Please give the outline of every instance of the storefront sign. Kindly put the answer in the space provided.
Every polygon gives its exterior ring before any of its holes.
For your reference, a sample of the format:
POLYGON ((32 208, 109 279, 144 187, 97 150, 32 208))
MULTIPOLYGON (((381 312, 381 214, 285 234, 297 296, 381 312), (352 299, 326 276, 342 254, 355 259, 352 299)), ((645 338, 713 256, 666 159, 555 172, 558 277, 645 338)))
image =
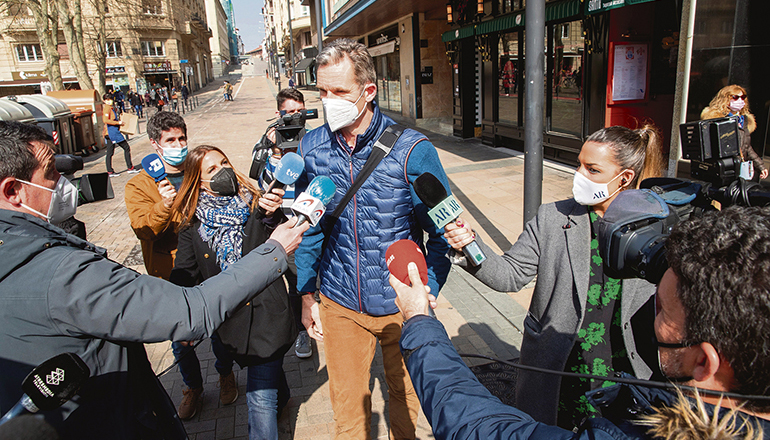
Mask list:
POLYGON ((433 70, 432 66, 425 66, 422 68, 421 75, 421 83, 424 84, 433 84, 433 70))
POLYGON ((113 66, 109 67, 105 67, 105 73, 109 75, 112 74, 121 74, 126 72, 126 71, 124 66, 113 66))
POLYGON ((649 2, 654 0, 588 0, 586 3, 586 13, 591 14, 598 13, 613 9, 618 8, 629 5, 644 3, 649 2))
POLYGON ((186 59, 180 59, 179 62, 182 63, 188 63, 188 60, 186 59))
POLYGON ((395 50, 396 41, 392 41, 378 46, 370 47, 368 50, 371 56, 374 57, 383 55, 394 52, 395 50))
POLYGON ((172 71, 170 61, 166 60, 165 61, 151 62, 144 62, 144 71, 150 73, 166 73, 172 71))
POLYGON ((12 72, 12 76, 13 80, 27 80, 31 79, 40 80, 46 80, 48 79, 44 71, 21 71, 17 72, 12 72))

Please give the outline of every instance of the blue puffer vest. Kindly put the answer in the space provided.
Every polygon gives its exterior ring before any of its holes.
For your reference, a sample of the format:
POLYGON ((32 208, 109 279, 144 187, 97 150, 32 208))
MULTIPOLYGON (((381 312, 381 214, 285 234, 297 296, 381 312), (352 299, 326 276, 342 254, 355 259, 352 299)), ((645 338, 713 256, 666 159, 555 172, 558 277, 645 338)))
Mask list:
MULTIPOLYGON (((388 247, 397 240, 409 239, 422 244, 422 232, 413 215, 413 204, 406 172, 407 160, 415 144, 427 139, 421 133, 408 129, 403 132, 390 153, 378 165, 343 211, 330 234, 327 247, 322 256, 319 272, 321 283, 320 291, 335 302, 350 309, 376 316, 390 315, 399 311, 394 302, 396 294, 389 284, 385 254, 388 247)), ((318 175, 329 176, 338 188, 321 222, 326 222, 365 164, 377 139, 394 121, 381 113, 375 104, 372 123, 364 134, 358 137, 356 147, 351 156, 349 147, 329 131, 328 124, 314 130, 302 139, 300 149, 305 161, 308 182, 318 175)))

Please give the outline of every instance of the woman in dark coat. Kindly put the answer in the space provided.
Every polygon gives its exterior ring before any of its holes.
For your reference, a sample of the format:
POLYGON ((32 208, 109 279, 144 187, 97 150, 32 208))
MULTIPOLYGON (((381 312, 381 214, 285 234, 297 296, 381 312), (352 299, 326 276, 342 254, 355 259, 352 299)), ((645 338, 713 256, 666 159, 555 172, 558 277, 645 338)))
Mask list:
MULTIPOLYGON (((264 195, 255 189, 245 176, 234 170, 223 151, 213 146, 201 145, 190 151, 185 162, 185 176, 173 208, 181 213, 182 223, 174 268, 169 280, 182 285, 194 285, 215 275, 267 240, 273 228, 285 218, 280 209, 282 196, 272 193, 264 195), (258 207, 262 207, 267 214, 260 214, 258 207)), ((289 399, 289 391, 282 365, 284 355, 292 345, 297 334, 284 281, 280 278, 227 319, 215 335, 230 352, 239 365, 248 367, 247 394, 250 439, 278 439, 277 426, 277 414, 289 399)))

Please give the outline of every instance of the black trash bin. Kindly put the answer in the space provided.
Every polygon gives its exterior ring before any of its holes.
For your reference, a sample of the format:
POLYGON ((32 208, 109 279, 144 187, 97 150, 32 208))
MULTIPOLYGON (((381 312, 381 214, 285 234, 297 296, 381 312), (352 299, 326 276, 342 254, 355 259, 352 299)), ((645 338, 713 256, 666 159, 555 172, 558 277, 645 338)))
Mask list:
POLYGON ((68 106, 62 101, 58 99, 42 95, 20 95, 8 98, 26 107, 32 114, 35 118, 39 126, 45 129, 54 139, 54 143, 58 154, 73 154, 78 152, 73 129, 73 116, 68 106))

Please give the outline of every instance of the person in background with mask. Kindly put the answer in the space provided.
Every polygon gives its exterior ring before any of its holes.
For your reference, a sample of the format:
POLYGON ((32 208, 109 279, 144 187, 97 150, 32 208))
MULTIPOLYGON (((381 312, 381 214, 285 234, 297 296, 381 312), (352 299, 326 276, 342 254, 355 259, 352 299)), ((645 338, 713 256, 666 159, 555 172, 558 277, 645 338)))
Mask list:
MULTIPOLYGON (((650 301, 655 289, 653 285, 641 279, 616 280, 605 273, 596 238, 596 224, 621 190, 637 188, 642 179, 660 175, 662 165, 660 140, 657 130, 649 125, 635 131, 619 125, 595 131, 584 143, 578 158, 579 166, 574 176, 573 198, 540 206, 537 216, 529 221, 514 245, 504 255, 496 255, 461 218, 445 227, 445 237, 456 252, 456 262, 489 287, 501 292, 519 291, 533 279, 537 279, 525 325, 520 360, 522 364, 551 369, 608 376, 616 372, 625 372, 644 379, 649 379, 654 371, 642 358, 654 348, 635 341, 631 320, 651 323, 655 315, 650 301), (475 239, 488 259, 477 266, 471 266, 462 256, 461 249, 475 239)), ((516 404, 536 420, 570 429, 580 426, 584 418, 593 416, 597 411, 585 400, 584 393, 604 384, 520 370, 517 381, 516 404)))
POLYGON ((228 267, 227 274, 210 278, 205 285, 181 287, 155 277, 140 274, 109 259, 105 250, 65 232, 47 221, 75 214, 76 205, 64 201, 61 177, 55 167, 53 144, 38 126, 0 121, 0 182, 0 283, 0 413, 5 414, 22 396, 21 383, 34 367, 56 355, 69 352, 78 355, 89 368, 90 376, 79 390, 78 396, 54 410, 41 412, 39 416, 55 427, 61 439, 188 439, 164 389, 153 372, 143 344, 172 340, 193 340, 208 337, 236 310, 278 279, 287 268, 286 257, 295 250, 307 225, 292 229, 293 222, 277 226, 268 240, 228 267), (12 132, 21 133, 18 137, 6 136, 12 132), (5 124, 16 125, 5 131, 5 124))
POLYGON ((765 166, 762 159, 751 146, 751 135, 757 127, 754 116, 750 111, 746 90, 738 85, 729 85, 720 90, 701 114, 701 120, 728 117, 734 117, 738 120, 740 148, 739 152, 742 164, 741 175, 744 179, 757 181, 768 177, 768 170, 765 166), (754 170, 759 171, 758 178, 754 170))
MULTIPOLYGON (((282 190, 277 189, 272 193, 264 194, 258 191, 245 176, 235 170, 222 150, 208 145, 200 145, 191 150, 187 159, 185 177, 173 208, 182 218, 178 249, 170 281, 181 286, 193 286, 223 271, 266 240, 276 225, 287 219, 280 210, 282 190)), ((289 389, 283 369, 283 357, 293 344, 297 333, 284 280, 278 278, 247 305, 230 316, 211 338, 212 347, 216 358, 215 366, 221 377, 232 374, 234 360, 242 367, 247 367, 246 394, 248 409, 249 438, 256 440, 278 440, 277 415, 289 400, 289 389)), ((200 395, 203 383, 200 365, 194 351, 190 349, 178 366, 187 385, 192 378, 198 387, 185 395, 185 399, 193 399, 190 393, 200 395)))
MULTIPOLYGON (((181 220, 178 213, 172 209, 178 191, 184 178, 184 166, 187 153, 187 128, 184 120, 178 113, 161 111, 151 117, 147 125, 147 132, 154 150, 163 160, 167 177, 158 183, 145 170, 130 180, 125 187, 125 200, 131 226, 140 242, 145 265, 148 274, 168 280, 173 268, 178 245, 178 232, 181 220)), ((177 410, 182 419, 188 419, 194 416, 199 406, 203 387, 194 378, 182 375, 188 388, 184 391, 185 397, 177 410)), ((230 374, 220 377, 220 399, 225 405, 236 401, 238 394, 234 374, 230 370, 230 374)), ((177 360, 191 348, 187 341, 176 341, 171 344, 175 356, 177 360)))
POLYGON ((117 177, 121 173, 116 173, 112 166, 112 158, 116 144, 124 150, 124 156, 128 173, 132 174, 140 172, 134 168, 132 162, 129 143, 120 131, 119 127, 123 125, 117 108, 114 107, 114 97, 110 92, 103 95, 103 110, 104 134, 106 146, 106 153, 105 158, 107 171, 110 177, 117 177))
POLYGON ((427 249, 428 282, 434 294, 438 293, 448 274, 450 263, 445 255, 450 248, 427 214, 428 210, 413 190, 412 184, 422 173, 429 172, 438 178, 449 194, 449 183, 435 148, 425 136, 407 128, 344 209, 331 228, 326 223, 375 148, 374 144, 393 121, 382 113, 374 101, 377 94, 377 82, 373 59, 364 45, 349 39, 338 39, 326 46, 317 57, 317 84, 328 123, 304 135, 298 150, 305 160, 305 169, 296 184, 297 193, 304 191, 316 176, 328 176, 335 183, 337 190, 319 224, 308 231, 295 257, 298 274, 297 290, 303 294, 303 322, 310 336, 324 342, 336 439, 369 439, 371 432, 371 414, 370 371, 377 343, 380 343, 387 385, 391 438, 413 440, 420 406, 398 348, 402 320, 394 303, 396 294, 389 284, 385 253, 389 246, 399 239, 410 239, 422 246, 424 233, 428 232, 427 249), (314 297, 320 274, 320 306, 314 297), (328 246, 323 247, 324 235, 328 235, 328 246))

